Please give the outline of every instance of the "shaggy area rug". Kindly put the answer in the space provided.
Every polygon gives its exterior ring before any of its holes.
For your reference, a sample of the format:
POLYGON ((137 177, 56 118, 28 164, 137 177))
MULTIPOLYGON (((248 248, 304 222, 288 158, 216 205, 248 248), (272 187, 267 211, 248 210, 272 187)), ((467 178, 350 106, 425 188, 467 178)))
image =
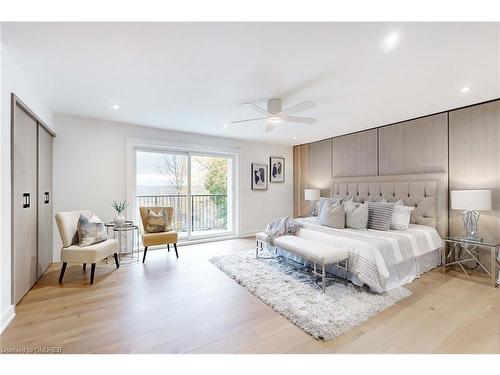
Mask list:
POLYGON ((308 268, 304 268, 301 264, 287 258, 281 257, 274 259, 256 259, 254 250, 241 253, 221 256, 210 259, 213 264, 283 316, 312 336, 317 339, 330 340, 365 321, 398 301, 411 295, 410 291, 405 288, 394 289, 383 294, 372 293, 368 289, 358 287, 341 279, 332 280, 327 283, 326 293, 322 293, 321 289, 316 283, 316 279, 308 268))

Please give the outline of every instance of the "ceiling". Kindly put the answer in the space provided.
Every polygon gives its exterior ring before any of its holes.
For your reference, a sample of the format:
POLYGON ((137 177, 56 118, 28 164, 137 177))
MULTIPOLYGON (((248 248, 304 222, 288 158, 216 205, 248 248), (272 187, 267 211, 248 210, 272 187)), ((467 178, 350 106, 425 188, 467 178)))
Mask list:
POLYGON ((285 144, 300 144, 500 97, 500 23, 159 23, 3 23, 2 38, 5 47, 25 72, 54 112, 64 113, 196 133, 285 144), (230 121, 259 117, 241 103, 253 102, 263 107, 270 97, 283 98, 284 108, 309 99, 318 107, 298 115, 319 119, 314 125, 281 123, 272 132, 264 133, 265 121, 224 127, 230 121), (465 87, 471 88, 466 93, 460 90, 465 87))

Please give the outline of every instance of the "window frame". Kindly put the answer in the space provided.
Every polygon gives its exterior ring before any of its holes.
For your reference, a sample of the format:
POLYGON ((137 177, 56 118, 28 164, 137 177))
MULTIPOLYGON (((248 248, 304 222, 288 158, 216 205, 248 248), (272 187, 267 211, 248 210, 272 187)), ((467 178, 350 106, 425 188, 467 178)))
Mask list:
POLYGON ((211 146, 185 143, 176 143, 158 140, 135 138, 127 138, 127 158, 126 162, 127 166, 127 200, 131 203, 126 213, 134 218, 139 217, 136 201, 137 165, 137 151, 179 154, 188 156, 188 191, 187 208, 190 217, 191 209, 191 172, 191 160, 192 156, 220 157, 231 159, 231 172, 228 177, 232 181, 228 183, 227 199, 231 209, 227 219, 231 221, 231 230, 220 233, 193 236, 190 218, 188 221, 188 230, 186 236, 180 237, 181 242, 197 242, 197 241, 239 236, 240 230, 240 219, 239 214, 240 210, 239 193, 239 167, 240 153, 239 149, 229 148, 223 148, 211 146))

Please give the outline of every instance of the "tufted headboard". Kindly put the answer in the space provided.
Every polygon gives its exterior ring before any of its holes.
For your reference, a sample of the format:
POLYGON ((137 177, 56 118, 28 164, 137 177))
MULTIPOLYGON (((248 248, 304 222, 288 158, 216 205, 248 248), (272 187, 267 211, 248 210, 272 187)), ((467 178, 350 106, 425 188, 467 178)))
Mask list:
POLYGON ((403 198, 405 205, 414 207, 411 218, 411 223, 426 225, 436 228, 442 238, 448 234, 448 181, 446 173, 428 173, 424 174, 398 175, 351 177, 333 178, 331 196, 337 198, 352 197, 355 202, 370 201, 379 201, 384 198, 389 202, 393 202, 403 198))

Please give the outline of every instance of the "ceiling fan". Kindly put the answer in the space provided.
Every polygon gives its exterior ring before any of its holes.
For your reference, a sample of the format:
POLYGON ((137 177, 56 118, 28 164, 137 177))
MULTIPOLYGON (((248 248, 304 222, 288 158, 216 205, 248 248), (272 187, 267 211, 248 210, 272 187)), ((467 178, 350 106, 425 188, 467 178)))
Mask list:
POLYGON ((314 103, 310 101, 306 101, 282 110, 282 100, 277 98, 272 98, 267 101, 267 110, 253 103, 242 103, 246 106, 264 115, 264 117, 253 118, 249 119, 230 122, 230 124, 237 124, 262 120, 268 120, 265 129, 266 132, 273 130, 275 124, 283 121, 288 122, 312 124, 317 120, 314 118, 296 116, 291 116, 295 114, 315 107, 314 103))

